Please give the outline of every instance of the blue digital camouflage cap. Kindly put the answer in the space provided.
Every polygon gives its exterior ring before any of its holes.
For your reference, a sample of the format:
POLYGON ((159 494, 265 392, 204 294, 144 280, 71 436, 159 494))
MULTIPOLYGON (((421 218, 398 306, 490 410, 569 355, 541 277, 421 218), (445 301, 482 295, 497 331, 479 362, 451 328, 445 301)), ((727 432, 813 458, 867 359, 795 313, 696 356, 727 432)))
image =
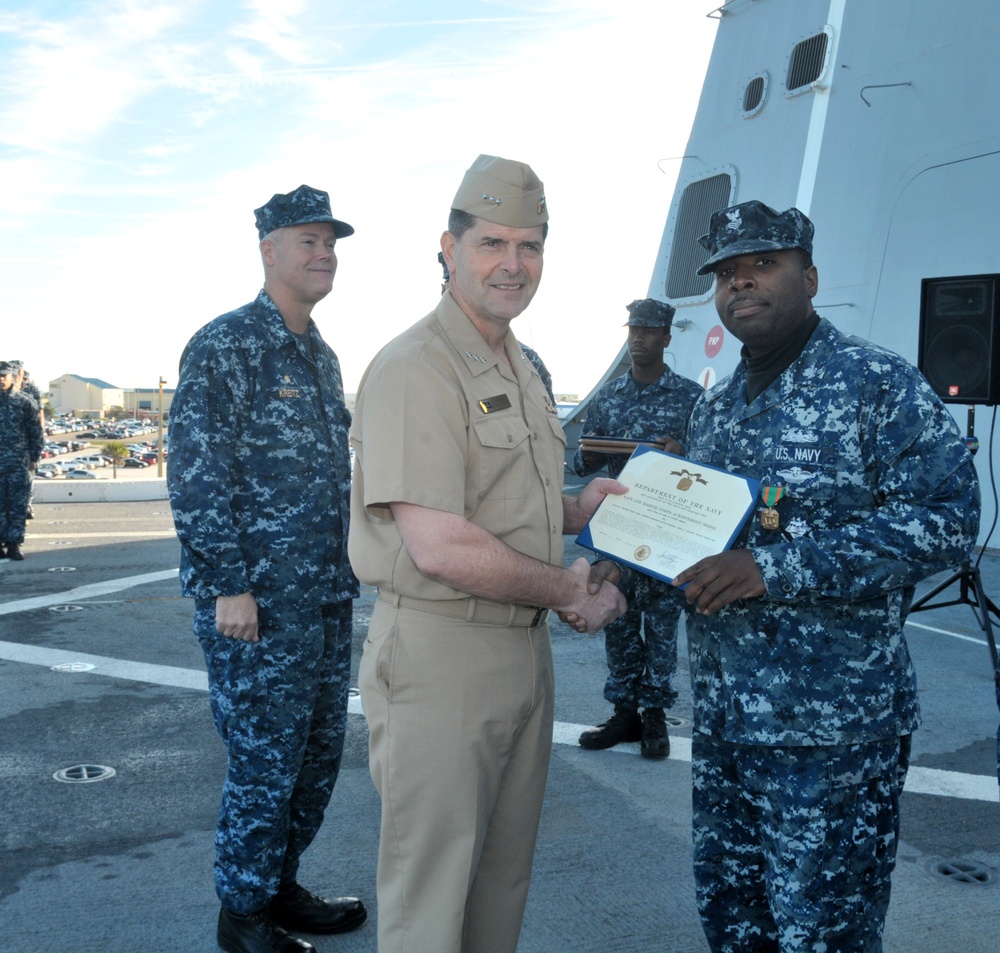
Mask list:
POLYGON ((626 327, 670 328, 676 310, 670 305, 656 299, 648 298, 646 299, 637 299, 625 307, 629 313, 629 320, 625 323, 626 327))
POLYGON ((8 361, 0 361, 0 375, 12 374, 15 373, 12 363, 8 361))
POLYGON ((756 252, 802 248, 811 255, 814 226, 804 214, 794 207, 780 213, 756 200, 717 211, 711 216, 709 233, 699 238, 699 243, 710 252, 710 257, 695 273, 700 276, 713 272, 716 264, 725 259, 756 252))
POLYGON ((354 234, 354 229, 351 225, 332 217, 329 193, 301 184, 296 190, 286 194, 276 194, 263 206, 255 210, 255 218, 260 240, 276 229, 314 222, 331 222, 334 227, 334 233, 337 238, 343 238, 354 234))

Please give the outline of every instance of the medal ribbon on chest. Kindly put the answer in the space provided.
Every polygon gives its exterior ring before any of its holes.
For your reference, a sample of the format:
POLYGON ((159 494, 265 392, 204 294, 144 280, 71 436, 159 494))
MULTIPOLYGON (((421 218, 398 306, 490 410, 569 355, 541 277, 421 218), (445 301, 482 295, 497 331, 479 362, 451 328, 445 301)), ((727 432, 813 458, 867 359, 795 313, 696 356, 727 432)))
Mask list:
POLYGON ((767 508, 761 511, 761 527, 766 530, 779 530, 780 522, 779 512, 775 509, 777 504, 784 496, 787 488, 783 485, 774 486, 762 483, 760 491, 762 500, 767 508))

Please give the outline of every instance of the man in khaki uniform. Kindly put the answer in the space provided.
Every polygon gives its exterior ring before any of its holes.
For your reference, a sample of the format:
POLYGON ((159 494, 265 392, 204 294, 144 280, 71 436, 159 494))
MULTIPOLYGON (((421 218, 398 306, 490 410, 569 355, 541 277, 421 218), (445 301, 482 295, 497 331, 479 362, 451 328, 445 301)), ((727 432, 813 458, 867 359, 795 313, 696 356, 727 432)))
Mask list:
POLYGON ((383 803, 378 875, 379 953, 514 953, 520 932, 551 747, 554 681, 547 618, 548 609, 578 614, 592 633, 624 612, 625 600, 613 585, 588 590, 585 559, 564 570, 562 534, 578 532, 607 493, 625 491, 615 480, 594 480, 577 498, 562 495, 564 436, 537 372, 523 354, 509 325, 528 305, 540 280, 548 214, 542 184, 527 164, 480 155, 458 189, 441 246, 452 280, 434 311, 381 350, 360 383, 351 438, 355 456, 349 553, 359 579, 379 588, 358 680, 370 732, 370 769, 383 803))

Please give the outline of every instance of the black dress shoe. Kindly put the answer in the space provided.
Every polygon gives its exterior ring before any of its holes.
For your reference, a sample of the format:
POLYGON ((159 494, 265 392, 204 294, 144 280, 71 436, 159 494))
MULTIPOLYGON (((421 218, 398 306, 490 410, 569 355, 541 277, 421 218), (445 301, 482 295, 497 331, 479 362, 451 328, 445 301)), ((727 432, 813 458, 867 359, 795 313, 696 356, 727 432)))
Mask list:
POLYGON ((15 542, 7 543, 6 552, 6 557, 14 561, 22 561, 24 557, 20 550, 19 544, 15 542))
POLYGON ((351 897, 326 899, 318 897, 295 882, 291 886, 282 887, 272 900, 268 912, 272 920, 287 930, 319 934, 331 934, 347 932, 360 927, 367 919, 367 911, 361 900, 351 897))
POLYGON ((315 953, 315 948, 312 944, 291 935, 271 920, 266 911, 260 911, 247 915, 238 915, 223 907, 220 911, 217 933, 217 941, 220 948, 230 953, 315 953))

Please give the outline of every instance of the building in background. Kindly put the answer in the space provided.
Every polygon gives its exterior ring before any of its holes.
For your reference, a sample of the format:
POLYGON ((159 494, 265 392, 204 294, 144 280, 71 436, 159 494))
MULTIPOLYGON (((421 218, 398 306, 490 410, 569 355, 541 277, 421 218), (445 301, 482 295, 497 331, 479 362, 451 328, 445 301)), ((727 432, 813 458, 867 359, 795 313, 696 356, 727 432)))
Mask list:
POLYGON ((168 415, 170 403, 174 390, 162 389, 162 398, 159 386, 150 388, 122 388, 97 378, 87 378, 74 374, 66 374, 49 382, 49 401, 56 414, 72 414, 81 418, 104 418, 113 410, 121 410, 137 419, 158 419, 161 411, 168 415))
POLYGON ((71 413, 79 417, 90 417, 101 418, 114 407, 124 407, 124 393, 123 389, 100 379, 82 377, 75 374, 66 374, 49 382, 50 403, 57 414, 71 413))

